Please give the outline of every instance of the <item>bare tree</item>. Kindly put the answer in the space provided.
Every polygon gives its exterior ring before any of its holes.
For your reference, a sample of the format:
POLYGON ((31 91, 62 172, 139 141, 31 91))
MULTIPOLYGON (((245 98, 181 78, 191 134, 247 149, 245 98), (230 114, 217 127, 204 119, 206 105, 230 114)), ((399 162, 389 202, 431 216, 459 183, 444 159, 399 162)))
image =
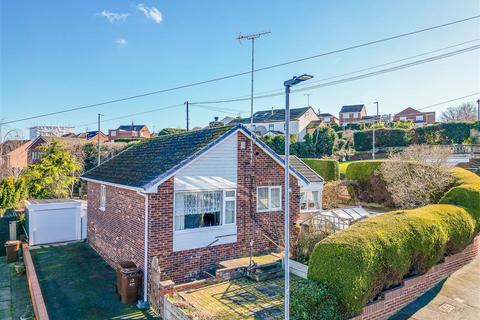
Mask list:
POLYGON ((476 115, 476 108, 475 104, 471 102, 467 102, 455 107, 454 106, 447 108, 443 113, 442 111, 441 120, 445 122, 458 121, 475 121, 477 116, 476 115))
POLYGON ((400 153, 390 155, 390 160, 382 164, 379 171, 381 178, 385 181, 386 187, 391 196, 395 206, 401 208, 413 208, 437 202, 447 189, 454 183, 454 179, 450 172, 450 167, 447 161, 450 154, 449 150, 438 146, 414 145, 409 147, 400 153))

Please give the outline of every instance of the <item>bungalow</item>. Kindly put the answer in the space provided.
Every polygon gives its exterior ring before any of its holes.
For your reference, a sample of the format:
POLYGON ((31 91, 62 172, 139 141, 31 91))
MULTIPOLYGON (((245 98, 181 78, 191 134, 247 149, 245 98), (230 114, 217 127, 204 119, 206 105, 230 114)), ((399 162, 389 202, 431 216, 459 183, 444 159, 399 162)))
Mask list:
POLYGON ((422 112, 417 110, 410 107, 407 108, 394 115, 394 121, 410 121, 416 125, 418 126, 423 125, 427 125, 434 124, 435 122, 435 112, 422 112))
POLYGON ((110 137, 101 131, 96 131, 98 130, 94 131, 88 131, 77 134, 71 134, 65 135, 62 137, 77 138, 84 139, 91 142, 97 142, 100 138, 100 142, 108 142, 110 137))
MULTIPOLYGON (((111 265, 124 260, 134 261, 142 270, 157 256, 161 270, 161 281, 170 280, 181 283, 192 279, 222 260, 247 256, 251 249, 255 253, 272 251, 283 244, 284 196, 284 160, 258 139, 254 139, 251 132, 242 125, 217 127, 183 133, 162 136, 143 141, 131 147, 83 175, 82 179, 88 181, 88 242, 111 265)), ((323 185, 317 177, 306 177, 291 165, 290 170, 290 215, 292 238, 296 232, 293 226, 300 213, 300 197, 303 187, 307 191, 313 191, 312 180, 319 189, 323 185)))
POLYGON ((109 141, 113 141, 117 139, 129 139, 146 138, 150 138, 152 134, 146 125, 134 125, 133 123, 130 125, 122 125, 115 129, 109 129, 108 137, 109 141))

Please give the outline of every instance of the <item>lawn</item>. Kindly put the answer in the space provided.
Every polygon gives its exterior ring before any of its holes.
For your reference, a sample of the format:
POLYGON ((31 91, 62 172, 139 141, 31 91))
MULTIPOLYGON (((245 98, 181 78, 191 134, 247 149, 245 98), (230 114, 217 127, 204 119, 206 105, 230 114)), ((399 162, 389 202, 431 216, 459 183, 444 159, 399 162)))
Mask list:
POLYGON ((134 305, 124 305, 120 303, 118 296, 115 292, 115 272, 87 243, 81 242, 67 244, 43 246, 30 250, 50 319, 154 319, 151 315, 146 312, 139 311, 134 305))

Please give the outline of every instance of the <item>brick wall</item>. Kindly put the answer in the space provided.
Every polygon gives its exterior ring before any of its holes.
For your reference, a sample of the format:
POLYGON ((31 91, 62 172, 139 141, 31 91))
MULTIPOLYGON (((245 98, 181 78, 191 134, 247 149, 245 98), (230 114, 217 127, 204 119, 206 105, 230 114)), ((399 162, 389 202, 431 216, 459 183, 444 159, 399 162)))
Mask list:
POLYGON ((99 210, 99 189, 100 185, 92 182, 88 182, 88 241, 93 248, 114 268, 116 262, 128 260, 133 261, 139 266, 143 268, 144 254, 144 197, 133 191, 106 185, 106 206, 105 211, 99 210))
MULTIPOLYGON (((284 185, 284 169, 262 150, 258 147, 254 147, 254 168, 250 167, 250 142, 243 134, 239 134, 238 143, 237 220, 237 242, 202 249, 184 250, 173 253, 173 178, 160 185, 157 193, 149 196, 150 231, 149 257, 159 256, 159 264, 162 269, 162 280, 172 280, 178 283, 188 281, 200 271, 209 268, 219 261, 248 255, 250 240, 254 241, 253 250, 257 253, 274 250, 275 246, 264 236, 266 233, 278 243, 283 243, 283 211, 273 212, 256 213, 256 186, 284 185), (246 148, 241 148, 243 141, 246 148)), ((291 176, 291 205, 290 209, 291 221, 291 230, 295 231, 293 224, 299 213, 299 188, 297 179, 291 176)))
POLYGON ((384 293, 384 299, 368 305, 363 310, 362 314, 350 320, 371 320, 386 319, 433 287, 439 282, 447 277, 468 263, 480 253, 480 235, 474 239, 473 243, 461 252, 451 256, 446 257, 444 262, 433 267, 426 274, 408 279, 404 283, 404 285, 398 288, 390 290, 384 293))

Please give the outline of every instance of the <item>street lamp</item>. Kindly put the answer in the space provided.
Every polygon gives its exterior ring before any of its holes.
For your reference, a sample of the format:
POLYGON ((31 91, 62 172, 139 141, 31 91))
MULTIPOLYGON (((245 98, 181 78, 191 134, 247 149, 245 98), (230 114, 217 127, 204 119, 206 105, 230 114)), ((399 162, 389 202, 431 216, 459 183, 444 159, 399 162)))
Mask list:
POLYGON ((375 102, 372 104, 376 104, 376 117, 374 117, 373 125, 372 130, 372 159, 375 160, 375 127, 378 120, 379 114, 379 101, 375 102))
POLYGON ((314 78, 310 75, 304 74, 302 75, 293 77, 293 78, 284 82, 285 90, 285 163, 285 183, 284 190, 285 200, 284 205, 285 209, 284 224, 284 265, 285 269, 284 300, 284 319, 289 320, 289 313, 290 297, 289 293, 290 285, 289 262, 290 223, 289 214, 289 157, 290 137, 289 128, 290 116, 289 103, 290 87, 299 83, 314 78))

